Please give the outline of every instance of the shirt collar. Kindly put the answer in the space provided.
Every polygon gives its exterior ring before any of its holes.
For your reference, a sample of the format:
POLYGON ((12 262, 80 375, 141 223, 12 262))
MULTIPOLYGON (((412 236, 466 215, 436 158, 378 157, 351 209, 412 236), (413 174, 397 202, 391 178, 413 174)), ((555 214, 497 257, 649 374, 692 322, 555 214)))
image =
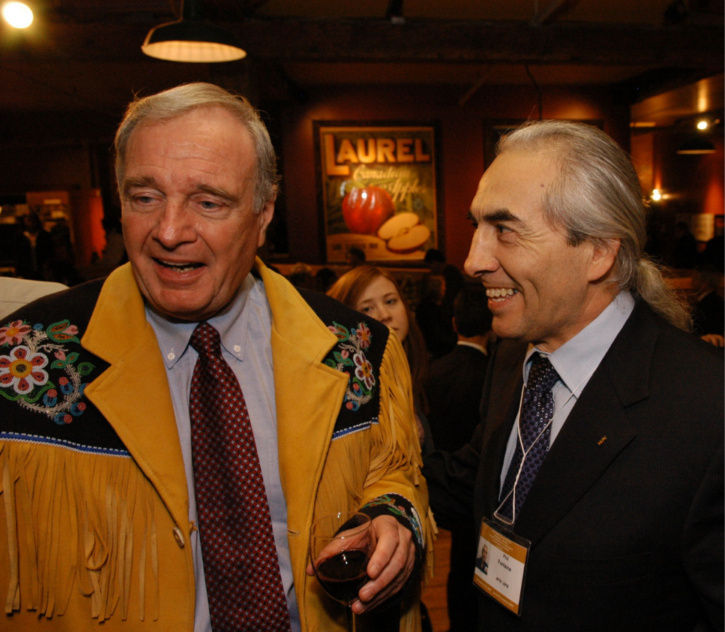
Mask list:
POLYGON ((457 343, 458 346, 466 346, 471 347, 478 350, 484 354, 484 355, 488 355, 488 354, 485 348, 481 345, 471 342, 458 340, 457 343))
POLYGON ((630 292, 622 291, 614 299, 594 320, 575 336, 549 355, 530 345, 524 365, 524 379, 527 379, 531 356, 536 350, 548 357, 562 381, 572 394, 577 397, 601 362, 610 347, 634 309, 635 301, 630 292))
MULTIPOLYGON (((249 312, 245 307, 250 299, 254 301, 261 290, 256 286, 261 283, 250 273, 242 283, 236 295, 227 308, 207 321, 220 333, 222 348, 242 362, 244 358, 244 341, 248 338, 249 312)), ((147 319, 154 329, 164 362, 169 370, 176 364, 186 351, 192 334, 198 323, 170 321, 154 311, 146 304, 146 311, 147 319)))

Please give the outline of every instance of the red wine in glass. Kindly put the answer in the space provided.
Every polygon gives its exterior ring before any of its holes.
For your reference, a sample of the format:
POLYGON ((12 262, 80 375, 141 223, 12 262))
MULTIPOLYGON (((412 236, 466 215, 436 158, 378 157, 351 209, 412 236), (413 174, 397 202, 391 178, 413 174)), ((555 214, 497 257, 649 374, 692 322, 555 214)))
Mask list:
POLYGON ((370 550, 350 549, 337 554, 318 562, 316 569, 316 575, 318 580, 327 593, 334 599, 350 605, 357 597, 358 591, 369 580, 366 570, 370 555, 370 550))
POLYGON ((351 605, 357 597, 360 589, 368 580, 366 571, 369 560, 375 547, 375 536, 370 517, 364 514, 355 512, 340 512, 319 518, 312 526, 310 537, 310 560, 314 573, 322 587, 329 596, 345 605, 348 628, 349 632, 355 632, 355 618, 352 612, 351 605))

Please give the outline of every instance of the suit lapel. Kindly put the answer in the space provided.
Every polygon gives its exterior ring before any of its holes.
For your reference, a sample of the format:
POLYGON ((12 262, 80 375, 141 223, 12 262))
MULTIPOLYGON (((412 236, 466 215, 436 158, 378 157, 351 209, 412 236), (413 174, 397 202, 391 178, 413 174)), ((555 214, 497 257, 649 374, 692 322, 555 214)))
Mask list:
POLYGON ((483 514, 490 518, 498 507, 499 483, 508 440, 518 409, 523 381, 523 372, 522 368, 527 346, 503 341, 499 346, 489 366, 493 369, 487 372, 487 385, 484 389, 484 411, 485 426, 481 449, 482 470, 481 477, 485 484, 483 514))
POLYGON ((651 327, 652 315, 648 308, 638 305, 595 372, 576 403, 554 443, 529 493, 516 525, 516 532, 535 543, 540 540, 602 476, 612 462, 636 436, 636 429, 627 417, 627 407, 650 396, 648 386, 651 360, 657 336, 656 327, 651 327))
POLYGON ((153 330, 146 320, 143 302, 128 264, 113 273, 104 285, 82 343, 85 348, 110 363, 110 367, 86 388, 85 393, 113 427, 137 464, 152 483, 178 524, 186 524, 188 520, 188 489, 176 422, 164 365, 153 330))
POLYGON ((516 532, 536 543, 552 528, 604 473, 612 461, 636 435, 619 402, 612 399, 612 388, 602 376, 594 376, 573 409, 547 456, 529 492, 516 525, 516 532))

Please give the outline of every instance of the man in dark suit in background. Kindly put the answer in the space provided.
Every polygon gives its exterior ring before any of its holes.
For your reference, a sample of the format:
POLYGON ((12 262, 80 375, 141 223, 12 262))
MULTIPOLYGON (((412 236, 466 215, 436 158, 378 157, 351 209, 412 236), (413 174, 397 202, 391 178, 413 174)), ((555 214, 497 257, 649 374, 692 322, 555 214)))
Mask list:
POLYGON ((424 467, 434 511, 441 526, 472 518, 478 523, 489 551, 488 575, 474 575, 480 588, 481 630, 654 632, 723 629, 723 366, 710 347, 685 330, 690 317, 665 284, 659 270, 644 256, 645 216, 637 174, 627 156, 603 131, 581 124, 547 120, 528 124, 501 140, 498 155, 481 180, 470 213, 476 228, 465 269, 486 287, 495 332, 502 340, 490 362, 482 402, 482 420, 470 443, 452 455, 434 451, 424 467))
MULTIPOLYGON (((426 389, 429 408, 428 418, 435 447, 451 453, 467 443, 479 422, 481 397, 486 371, 492 318, 484 288, 477 284, 464 287, 457 295, 454 302, 453 328, 457 336, 457 344, 453 351, 431 363, 426 389)), ((471 521, 451 526, 450 571, 447 584, 447 606, 450 623, 449 632, 464 632, 475 628, 478 617, 477 591, 472 582, 477 539, 475 524, 471 521)))
POLYGON ((692 286, 694 294, 692 298, 693 308, 693 330, 696 335, 703 337, 709 342, 722 348, 723 344, 722 338, 725 333, 725 302, 723 298, 723 272, 711 264, 700 264, 692 271, 692 286))
POLYGON ((479 411, 482 391, 488 360, 492 316, 487 304, 488 299, 483 288, 479 284, 466 286, 457 294, 454 304, 453 328, 457 336, 457 344, 454 350, 431 363, 426 386, 426 394, 429 406, 429 421, 435 444, 437 449, 453 452, 467 443, 480 419, 479 411))

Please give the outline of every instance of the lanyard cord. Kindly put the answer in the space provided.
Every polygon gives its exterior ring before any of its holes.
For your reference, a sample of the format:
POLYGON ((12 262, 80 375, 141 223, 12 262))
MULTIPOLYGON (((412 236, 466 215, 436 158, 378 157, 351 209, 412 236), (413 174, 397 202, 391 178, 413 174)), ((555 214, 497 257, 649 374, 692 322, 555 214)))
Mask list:
MULTIPOLYGON (((517 440, 522 452, 522 456, 514 482, 511 490, 501 501, 494 513, 494 517, 502 523, 510 527, 513 526, 516 519, 516 490, 523 468, 526 459, 531 450, 550 426, 559 413, 566 408, 571 399, 575 397, 575 393, 571 391, 568 397, 562 405, 558 406, 547 423, 541 430, 529 447, 528 449, 524 449, 523 440, 521 432, 521 410, 526 384, 521 392, 519 406, 519 412, 517 418, 517 440), (510 519, 500 514, 502 508, 509 498, 512 498, 512 516, 510 519)), ((552 388, 552 398, 553 396, 553 386, 552 388)), ((559 377, 559 381, 563 381, 559 377)))

